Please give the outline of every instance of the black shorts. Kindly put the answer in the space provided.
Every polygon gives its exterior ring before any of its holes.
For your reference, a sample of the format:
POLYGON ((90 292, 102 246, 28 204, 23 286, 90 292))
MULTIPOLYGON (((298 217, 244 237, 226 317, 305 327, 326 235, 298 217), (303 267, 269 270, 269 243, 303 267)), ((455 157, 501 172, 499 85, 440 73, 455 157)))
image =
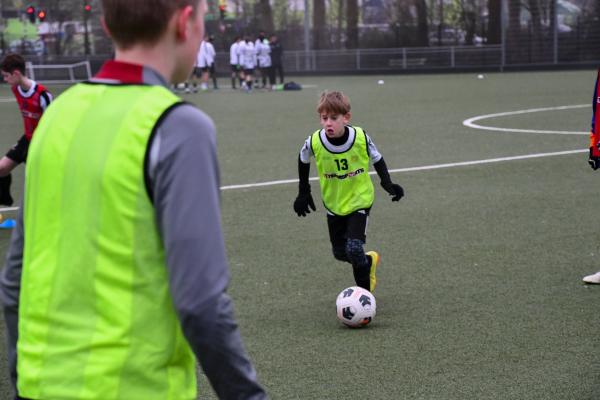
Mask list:
POLYGON ((6 157, 18 164, 25 162, 27 157, 29 144, 29 139, 28 141, 24 134, 13 147, 6 153, 6 157))
POLYGON ((345 216, 327 215, 327 220, 332 247, 345 247, 347 239, 358 239, 365 243, 366 243, 366 233, 368 222, 369 209, 361 210, 345 216))
POLYGON ((254 69, 244 69, 244 74, 247 75, 253 75, 254 73, 254 69))
POLYGON ((208 72, 213 73, 215 72, 215 65, 214 63, 209 66, 202 67, 202 71, 206 73, 208 72))
POLYGON ((197 67, 194 67, 192 74, 195 78, 196 77, 200 78, 202 75, 202 70, 201 68, 196 66, 197 67))

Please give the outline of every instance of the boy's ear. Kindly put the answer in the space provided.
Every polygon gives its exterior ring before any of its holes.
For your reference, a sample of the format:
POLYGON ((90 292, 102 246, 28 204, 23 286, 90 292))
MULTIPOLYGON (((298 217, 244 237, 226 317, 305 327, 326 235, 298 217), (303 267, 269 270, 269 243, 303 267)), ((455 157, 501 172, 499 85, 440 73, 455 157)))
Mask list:
POLYGON ((100 19, 100 23, 104 33, 109 37, 113 37, 112 36, 106 25, 105 18, 102 16, 100 19))
POLYGON ((190 4, 176 11, 173 18, 175 19, 176 31, 176 38, 181 41, 185 41, 188 37, 189 31, 188 33, 189 24, 190 20, 194 18, 194 9, 190 4))

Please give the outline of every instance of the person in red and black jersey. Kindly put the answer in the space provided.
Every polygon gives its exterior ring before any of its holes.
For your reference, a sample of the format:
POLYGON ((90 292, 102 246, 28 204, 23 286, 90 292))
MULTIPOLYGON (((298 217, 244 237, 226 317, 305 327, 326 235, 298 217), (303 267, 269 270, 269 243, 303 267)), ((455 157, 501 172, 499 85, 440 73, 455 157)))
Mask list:
MULTIPOLYGON (((592 102, 592 113, 590 139, 589 156, 588 162, 592 169, 596 170, 600 168, 600 106, 599 108, 600 100, 600 68, 597 74, 596 82, 594 86, 594 94, 592 102)), ((590 284, 600 284, 600 270, 599 272, 583 277, 583 282, 590 284)))
POLYGON ((26 161, 30 141, 34 132, 43 113, 52 100, 52 96, 44 86, 26 77, 25 62, 23 57, 17 54, 8 54, 0 65, 0 70, 4 81, 10 85, 23 117, 24 127, 24 134, 12 148, 0 160, 0 205, 12 205, 13 201, 10 191, 11 177, 11 172, 17 165, 26 161))

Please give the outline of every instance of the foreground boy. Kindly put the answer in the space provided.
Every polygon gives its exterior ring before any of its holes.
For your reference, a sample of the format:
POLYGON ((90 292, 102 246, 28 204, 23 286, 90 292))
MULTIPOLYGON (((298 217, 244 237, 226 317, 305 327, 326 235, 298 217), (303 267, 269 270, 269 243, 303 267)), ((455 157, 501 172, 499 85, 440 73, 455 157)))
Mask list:
POLYGON ((90 82, 76 85, 64 92, 42 118, 32 143, 26 171, 25 204, 13 236, 0 287, 8 327, 10 360, 19 396, 26 399, 168 400, 197 398, 196 360, 220 399, 266 399, 243 345, 233 314, 232 302, 226 293, 229 277, 220 219, 219 183, 214 126, 210 118, 193 106, 184 103, 167 89, 170 82, 183 82, 190 72, 204 31, 205 0, 102 0, 105 25, 116 46, 115 61, 108 61, 90 82))
POLYGON ((315 157, 324 205, 327 210, 327 219, 334 258, 352 264, 356 285, 373 292, 376 285, 376 269, 379 262, 379 254, 374 251, 364 252, 363 246, 366 241, 366 232, 369 213, 374 200, 374 188, 368 172, 370 162, 372 162, 381 180, 381 186, 392 196, 392 201, 398 201, 405 195, 402 187, 391 181, 386 164, 371 139, 361 127, 348 125, 351 118, 349 99, 339 91, 322 93, 317 109, 322 129, 315 132, 306 140, 300 152, 298 164, 299 176, 299 193, 294 203, 294 209, 298 216, 305 216, 312 210, 316 210, 311 193, 309 181, 310 157, 315 157))
POLYGON ((10 193, 11 172, 17 165, 26 161, 30 141, 42 115, 52 100, 52 96, 44 86, 26 77, 26 64, 24 58, 17 54, 8 54, 0 64, 0 71, 5 82, 9 84, 14 95, 23 118, 24 134, 12 148, 0 160, 0 205, 13 205, 13 199, 10 193))

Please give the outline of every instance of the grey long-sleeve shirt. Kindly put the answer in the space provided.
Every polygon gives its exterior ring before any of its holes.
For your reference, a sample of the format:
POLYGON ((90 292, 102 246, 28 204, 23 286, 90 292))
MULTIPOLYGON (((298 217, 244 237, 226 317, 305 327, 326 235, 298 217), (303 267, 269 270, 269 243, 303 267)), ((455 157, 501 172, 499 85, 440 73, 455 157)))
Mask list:
MULTIPOLYGON (((266 394, 258 382, 255 370, 245 351, 233 314, 233 303, 225 291, 230 280, 220 217, 219 176, 216 152, 216 135, 214 125, 208 116, 193 106, 186 104, 174 108, 160 122, 149 146, 148 161, 145 172, 165 250, 171 294, 185 335, 217 395, 222 399, 266 399, 266 394)), ((12 237, 5 267, 0 277, 0 298, 3 302, 8 332, 9 359, 13 380, 16 380, 16 343, 18 335, 18 310, 23 248, 23 217, 20 211, 12 237)), ((164 79, 152 69, 143 68, 143 84, 166 85, 164 79)), ((113 80, 104 78, 100 82, 118 83, 118 79, 113 80)))

